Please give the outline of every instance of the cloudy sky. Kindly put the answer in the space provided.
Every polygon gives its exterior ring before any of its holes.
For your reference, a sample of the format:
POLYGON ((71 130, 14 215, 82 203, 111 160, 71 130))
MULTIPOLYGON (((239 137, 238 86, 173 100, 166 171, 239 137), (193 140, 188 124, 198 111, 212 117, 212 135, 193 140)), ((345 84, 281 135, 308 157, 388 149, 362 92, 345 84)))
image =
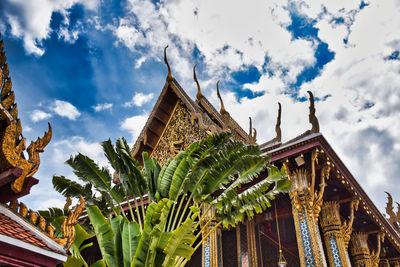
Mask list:
POLYGON ((195 97, 196 87, 192 79, 192 66, 198 64, 198 76, 204 93, 218 109, 215 86, 219 78, 226 109, 244 128, 248 130, 248 117, 252 115, 260 144, 274 137, 274 128, 278 101, 282 103, 282 128, 284 141, 310 129, 307 114, 306 90, 312 90, 316 98, 316 105, 321 131, 362 186, 382 211, 385 203, 385 191, 392 192, 396 200, 400 201, 400 58, 400 0, 368 1, 351 0, 337 1, 290 1, 182 0, 164 1, 134 0, 119 1, 83 0, 5 0, 0 2, 0 31, 3 36, 24 134, 29 139, 33 139, 47 130, 47 121, 53 125, 53 138, 42 157, 41 169, 35 176, 41 181, 24 200, 33 209, 64 205, 64 201, 51 187, 52 174, 71 176, 71 170, 63 163, 70 155, 79 151, 90 156, 100 163, 105 163, 99 143, 109 137, 113 139, 124 136, 133 144, 165 83, 166 69, 162 59, 163 46, 169 45, 168 53, 173 74, 190 96, 195 97))

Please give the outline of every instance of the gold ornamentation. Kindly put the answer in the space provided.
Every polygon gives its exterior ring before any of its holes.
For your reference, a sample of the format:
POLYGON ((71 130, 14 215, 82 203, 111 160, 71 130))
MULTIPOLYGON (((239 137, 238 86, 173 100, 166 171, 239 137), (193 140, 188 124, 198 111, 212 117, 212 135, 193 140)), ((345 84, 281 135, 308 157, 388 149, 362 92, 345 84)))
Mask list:
POLYGON ((204 94, 203 96, 200 86, 200 85, 197 78, 196 71, 197 64, 196 64, 193 69, 193 73, 195 82, 196 82, 198 90, 196 96, 196 100, 199 101, 203 98, 204 98, 204 94))
POLYGON ((385 234, 383 233, 378 233, 377 238, 377 251, 372 251, 370 258, 371 264, 372 267, 379 267, 380 256, 381 250, 381 245, 384 241, 385 234))
POLYGON ((168 83, 171 83, 173 79, 173 77, 170 66, 168 62, 166 51, 168 47, 168 44, 164 49, 164 62, 167 66, 168 70, 168 74, 166 79, 168 83))
POLYGON ((207 134, 206 130, 200 128, 199 124, 197 120, 191 120, 191 115, 189 111, 181 101, 178 101, 172 114, 170 120, 165 127, 165 129, 156 146, 151 155, 156 158, 161 165, 165 164, 169 158, 174 156, 180 151, 185 149, 192 143, 196 141, 200 141, 201 139, 205 138, 207 134))
POLYGON ((302 233, 299 225, 306 221, 313 253, 313 256, 316 266, 326 266, 325 254, 322 248, 322 242, 318 227, 318 219, 322 204, 323 204, 323 197, 325 186, 325 179, 329 179, 330 167, 328 160, 321 170, 321 178, 320 191, 316 193, 315 189, 316 169, 315 165, 318 161, 319 150, 315 149, 312 153, 311 158, 311 173, 305 169, 296 169, 295 171, 291 172, 286 161, 283 163, 287 174, 290 179, 293 187, 289 193, 292 203, 292 212, 295 225, 297 241, 299 245, 299 253, 301 266, 306 266, 304 251, 305 248, 302 239, 302 233))
POLYGON ((316 111, 314 103, 314 99, 313 95, 311 91, 307 91, 310 97, 310 104, 309 111, 310 109, 309 117, 309 121, 312 125, 311 133, 319 133, 319 123, 317 118, 315 114, 316 111))
POLYGON ((14 102, 15 98, 14 92, 12 90, 12 84, 11 79, 9 76, 9 69, 6 60, 6 55, 2 48, 4 48, 3 41, 0 41, 0 85, 1 93, 0 114, 0 118, 6 121, 5 128, 0 129, 1 134, 0 147, 0 171, 4 171, 12 168, 17 167, 22 169, 22 173, 11 185, 11 189, 16 193, 21 192, 26 177, 32 176, 38 169, 40 162, 40 158, 39 153, 44 151, 44 148, 50 141, 52 134, 51 127, 49 123, 49 131, 45 134, 43 138, 38 138, 35 142, 31 142, 27 150, 29 157, 27 161, 23 156, 23 152, 26 147, 26 140, 22 135, 22 129, 20 120, 17 118, 18 114, 17 106, 14 102))
POLYGON ((70 213, 68 217, 64 218, 63 222, 61 226, 61 230, 63 237, 59 238, 52 239, 62 246, 67 250, 70 248, 74 241, 76 232, 75 231, 75 224, 77 224, 79 216, 80 216, 84 208, 85 204, 84 200, 82 196, 80 196, 80 204, 76 206, 74 211, 70 211, 70 213))
POLYGON ((349 244, 349 242, 351 238, 353 222, 354 222, 354 211, 356 211, 358 210, 359 200, 357 199, 355 199, 351 202, 350 207, 350 218, 349 222, 345 221, 341 227, 341 230, 344 236, 345 247, 347 251, 347 249, 349 244))
POLYGON ((397 213, 394 212, 393 201, 391 194, 387 192, 386 191, 388 201, 386 207, 386 212, 389 217, 388 221, 399 231, 400 231, 400 204, 396 202, 397 204, 397 213))

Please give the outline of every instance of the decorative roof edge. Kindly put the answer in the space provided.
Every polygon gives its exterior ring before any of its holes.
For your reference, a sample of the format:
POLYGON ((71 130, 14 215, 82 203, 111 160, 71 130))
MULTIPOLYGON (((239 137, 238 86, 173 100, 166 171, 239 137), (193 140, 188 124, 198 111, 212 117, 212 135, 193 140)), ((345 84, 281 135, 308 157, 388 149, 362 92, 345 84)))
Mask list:
POLYGON ((65 255, 65 251, 63 247, 55 241, 50 238, 46 232, 40 229, 35 225, 27 218, 16 212, 6 205, 1 203, 0 208, 0 213, 1 213, 10 218, 18 223, 27 230, 31 231, 37 237, 45 243, 48 247, 54 251, 61 253, 61 255, 65 255))

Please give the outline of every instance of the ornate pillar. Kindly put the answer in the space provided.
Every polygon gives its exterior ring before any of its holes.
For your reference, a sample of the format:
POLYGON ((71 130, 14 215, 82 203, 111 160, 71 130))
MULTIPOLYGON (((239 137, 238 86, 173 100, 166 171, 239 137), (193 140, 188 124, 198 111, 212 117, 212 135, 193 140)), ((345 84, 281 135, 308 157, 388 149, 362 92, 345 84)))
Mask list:
MULTIPOLYGON (((222 250, 222 243, 221 236, 222 238, 221 228, 219 227, 209 235, 206 240, 202 245, 202 267, 223 267, 222 250)), ((208 225, 206 230, 203 234, 203 236, 207 235, 215 226, 219 221, 211 221, 208 225)), ((213 205, 208 211, 209 216, 205 216, 203 222, 207 222, 215 213, 215 208, 213 205)), ((208 205, 204 205, 203 212, 204 212, 208 209, 208 205)))
POLYGON ((359 201, 357 200, 353 200, 350 207, 351 211, 350 217, 350 221, 342 224, 339 211, 340 207, 339 203, 333 201, 331 202, 325 202, 322 208, 320 218, 320 224, 322 228, 328 260, 329 266, 334 267, 340 266, 347 267, 351 267, 349 256, 347 251, 350 238, 352 231, 352 227, 354 219, 354 210, 357 210, 359 201))
POLYGON ((257 249, 256 245, 255 226, 254 220, 250 220, 252 221, 247 221, 243 224, 241 224, 236 227, 237 239, 238 264, 239 267, 258 267, 257 258, 257 249))
POLYGON ((315 185, 315 163, 317 162, 318 154, 318 150, 313 150, 311 158, 311 175, 307 169, 297 169, 291 173, 286 163, 284 164, 288 175, 292 183, 292 188, 289 193, 292 203, 292 210, 296 233, 297 241, 299 249, 299 254, 300 262, 302 267, 316 266, 321 267, 327 266, 321 238, 318 226, 318 219, 323 199, 324 189, 326 185, 324 180, 329 178, 330 166, 329 162, 322 168, 320 190, 318 194, 314 189, 315 185))
POLYGON ((377 251, 370 252, 367 241, 368 235, 364 233, 354 233, 351 237, 351 251, 353 266, 358 267, 377 267, 379 266, 381 246, 381 242, 384 242, 384 234, 380 233, 377 236, 377 251))

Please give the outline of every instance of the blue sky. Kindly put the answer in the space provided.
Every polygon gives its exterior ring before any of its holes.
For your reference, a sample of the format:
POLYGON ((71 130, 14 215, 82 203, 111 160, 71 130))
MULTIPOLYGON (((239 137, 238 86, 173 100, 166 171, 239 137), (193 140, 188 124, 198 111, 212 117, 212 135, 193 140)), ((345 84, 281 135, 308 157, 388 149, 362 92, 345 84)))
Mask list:
POLYGON ((221 80, 220 88, 228 110, 244 129, 248 129, 248 117, 252 116, 258 132, 258 142, 262 143, 274 137, 274 125, 278 101, 283 106, 282 122, 283 138, 287 140, 309 129, 307 113, 306 90, 314 92, 321 131, 363 187, 380 208, 384 208, 385 190, 400 195, 400 191, 391 187, 400 177, 400 89, 400 69, 399 2, 393 1, 312 1, 253 1, 249 4, 238 1, 165 1, 131 0, 124 1, 76 0, 65 1, 36 0, 32 1, 6 0, 0 4, 0 30, 4 41, 24 134, 29 139, 34 139, 47 129, 47 121, 53 125, 53 139, 43 156, 40 170, 35 176, 41 181, 24 200, 34 209, 63 205, 63 200, 51 187, 52 174, 72 176, 71 170, 63 163, 69 156, 79 151, 89 155, 101 164, 106 163, 98 143, 110 137, 115 139, 124 135, 133 145, 165 82, 166 68, 163 62, 163 46, 169 45, 168 53, 173 74, 190 96, 194 97, 196 88, 192 78, 192 66, 197 63, 198 76, 204 93, 218 109, 215 85, 217 80, 221 80))

